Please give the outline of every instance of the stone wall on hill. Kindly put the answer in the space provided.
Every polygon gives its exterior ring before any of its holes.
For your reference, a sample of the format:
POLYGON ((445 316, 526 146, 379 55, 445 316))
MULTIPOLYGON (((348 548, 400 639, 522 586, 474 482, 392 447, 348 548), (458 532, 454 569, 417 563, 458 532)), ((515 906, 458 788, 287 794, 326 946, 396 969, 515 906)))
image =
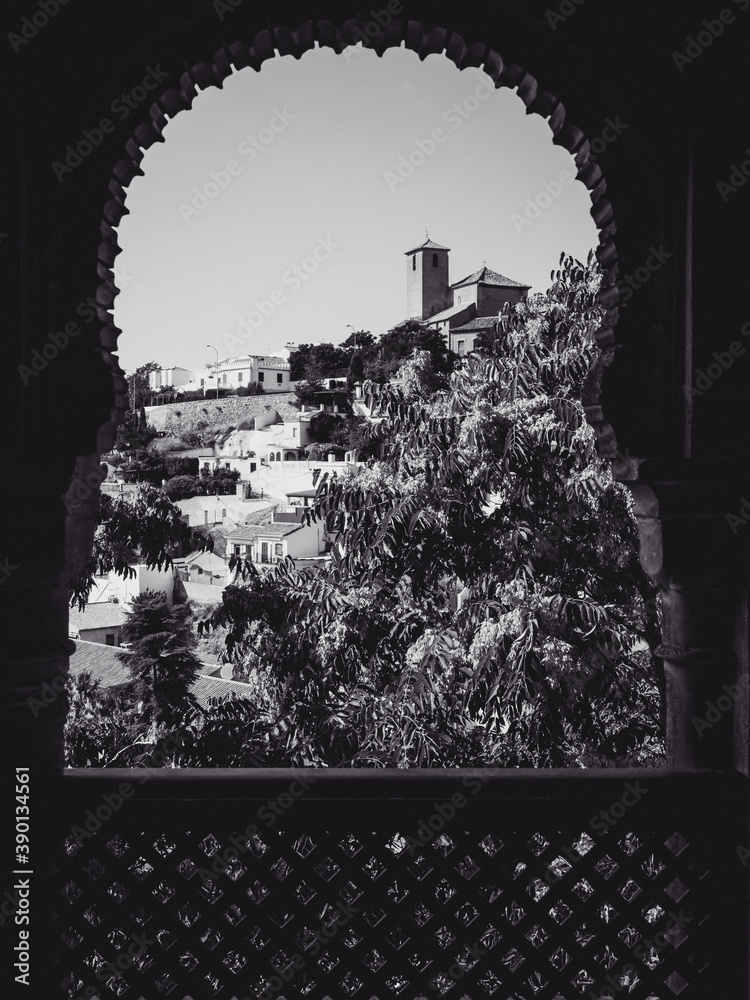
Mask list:
POLYGON ((264 411, 267 406, 276 410, 282 419, 293 419, 300 412, 291 403, 295 394, 291 393, 271 393, 255 396, 237 397, 231 396, 214 400, 193 400, 160 406, 146 407, 147 423, 158 431, 177 429, 176 425, 180 418, 176 413, 196 419, 202 416, 213 424, 219 418, 229 426, 238 424, 264 411))

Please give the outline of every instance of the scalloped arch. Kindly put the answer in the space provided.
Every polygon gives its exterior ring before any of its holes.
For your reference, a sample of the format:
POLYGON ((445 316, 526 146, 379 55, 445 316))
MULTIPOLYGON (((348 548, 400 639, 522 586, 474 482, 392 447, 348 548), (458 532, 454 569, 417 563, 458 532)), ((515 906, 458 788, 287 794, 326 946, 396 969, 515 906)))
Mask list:
MULTIPOLYGON (((537 114, 547 121, 555 144, 563 147, 574 157, 578 179, 586 186, 592 203, 590 213, 600 234, 596 255, 604 274, 599 299, 605 311, 604 323, 595 336, 602 351, 602 367, 612 362, 619 293, 617 287, 617 255, 614 239, 616 228, 613 208, 606 196, 606 183, 599 165, 591 159, 590 143, 583 131, 568 122, 563 101, 542 88, 537 78, 520 65, 506 64, 499 53, 480 43, 468 44, 460 35, 444 28, 427 29, 418 21, 392 20, 367 47, 380 56, 389 48, 403 47, 417 53, 421 61, 431 54, 444 54, 461 70, 468 67, 481 68, 494 82, 496 88, 507 87, 514 90, 526 106, 526 114, 537 114)), ((215 51, 211 61, 196 63, 180 76, 179 89, 168 88, 148 109, 148 118, 135 127, 125 145, 125 154, 116 162, 108 186, 111 197, 103 208, 97 272, 102 281, 97 290, 97 301, 112 303, 117 292, 113 266, 120 249, 114 229, 127 212, 127 187, 134 177, 144 175, 140 165, 146 150, 156 142, 164 142, 163 130, 169 118, 190 109, 199 92, 210 87, 223 88, 223 81, 236 70, 251 68, 258 72, 268 59, 288 55, 297 59, 317 46, 331 48, 338 53, 362 40, 361 24, 351 18, 338 27, 330 21, 305 21, 294 30, 284 26, 259 32, 249 44, 238 40, 215 51)), ((100 330, 100 343, 111 370, 116 394, 114 427, 127 409, 126 384, 112 352, 116 350, 120 329, 109 323, 100 330)), ((595 405, 586 407, 588 419, 596 431, 601 454, 613 458, 616 446, 611 426, 605 423, 598 398, 595 405)))

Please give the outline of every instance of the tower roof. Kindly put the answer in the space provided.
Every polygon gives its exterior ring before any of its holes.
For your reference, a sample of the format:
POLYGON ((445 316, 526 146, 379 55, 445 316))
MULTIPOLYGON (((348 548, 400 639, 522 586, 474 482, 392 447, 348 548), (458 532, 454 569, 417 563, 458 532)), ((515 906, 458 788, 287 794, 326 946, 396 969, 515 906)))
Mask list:
POLYGON ((473 284, 479 284, 503 287, 512 287, 529 289, 531 286, 508 278, 484 266, 467 277, 451 285, 452 288, 473 284))
POLYGON ((428 238, 422 245, 418 246, 411 250, 406 252, 405 255, 409 255, 424 250, 439 250, 449 252, 451 249, 440 245, 428 238))

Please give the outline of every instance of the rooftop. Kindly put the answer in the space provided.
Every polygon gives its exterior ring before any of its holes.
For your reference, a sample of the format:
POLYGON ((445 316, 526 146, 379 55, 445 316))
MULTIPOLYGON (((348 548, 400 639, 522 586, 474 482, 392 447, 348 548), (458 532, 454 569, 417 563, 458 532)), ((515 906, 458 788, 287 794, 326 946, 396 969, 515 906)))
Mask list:
POLYGON ((471 312, 475 307, 473 303, 457 303, 450 307, 437 313, 430 317, 421 321, 427 325, 447 320, 463 312, 471 312))
POLYGON ((110 687, 126 683, 131 678, 125 664, 120 662, 117 657, 118 651, 128 655, 127 651, 119 648, 99 643, 80 640, 76 640, 75 644, 76 648, 69 661, 71 676, 76 676, 84 671, 89 671, 94 679, 99 680, 103 688, 110 687))
POLYGON ((227 542, 236 542, 246 540, 252 540, 258 537, 283 537, 301 529, 302 525, 297 522, 274 522, 264 525, 246 525, 227 535, 227 542))
POLYGON ((451 289, 471 284, 479 284, 503 287, 512 287, 529 289, 532 286, 508 278, 484 266, 467 277, 451 285, 451 289))
MULTIPOLYGON (((75 677, 86 671, 90 672, 93 680, 98 680, 102 688, 112 688, 126 683, 131 679, 126 665, 118 660, 117 654, 122 653, 126 656, 131 655, 128 651, 98 643, 76 641, 76 652, 70 656, 70 675, 75 677)), ((237 681, 201 674, 196 680, 191 691, 201 705, 205 707, 209 698, 234 695, 250 696, 250 691, 247 685, 237 681)), ((211 669, 213 665, 203 664, 205 670, 211 669)))
POLYGON ((495 315, 493 316, 477 317, 459 327, 454 327, 450 332, 453 334, 457 333, 491 329, 498 317, 495 315))
POLYGON ((119 627, 127 621, 128 611, 125 605, 112 602, 89 603, 83 612, 73 608, 69 609, 69 631, 80 631, 90 629, 108 628, 119 627))
POLYGON ((428 238, 424 243, 405 253, 406 256, 420 251, 421 250, 433 250, 450 251, 450 248, 445 247, 436 243, 428 238))

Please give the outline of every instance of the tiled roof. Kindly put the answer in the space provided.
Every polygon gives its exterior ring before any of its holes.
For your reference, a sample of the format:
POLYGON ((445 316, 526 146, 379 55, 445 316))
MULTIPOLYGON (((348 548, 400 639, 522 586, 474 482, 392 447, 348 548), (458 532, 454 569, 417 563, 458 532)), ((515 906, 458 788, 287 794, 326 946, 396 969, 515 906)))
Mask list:
POLYGON ((529 289, 531 286, 508 278, 484 266, 480 269, 467 277, 451 285, 451 289, 471 284, 481 284, 504 287, 513 287, 529 289))
POLYGON ((405 255, 409 255, 417 252, 421 250, 437 250, 450 251, 450 248, 440 245, 429 239, 427 239, 422 245, 418 246, 411 250, 406 252, 405 255))
POLYGON ((205 675, 201 675, 192 687, 191 692, 197 699, 201 706, 206 707, 209 699, 214 697, 225 698, 235 695, 251 699, 252 693, 248 685, 232 680, 205 675))
POLYGON ((428 325, 446 320, 458 315, 463 312, 470 312, 476 309, 475 303, 457 303, 450 307, 435 314, 427 319, 421 321, 428 325))
POLYGON ((463 332, 491 329, 494 323, 497 322, 498 317, 496 316, 478 317, 471 320, 467 323, 459 327, 452 328, 450 332, 453 334, 463 332))
POLYGON ((101 643, 90 642, 82 640, 75 640, 76 651, 70 656, 70 674, 74 677, 84 671, 89 671, 94 679, 100 681, 103 688, 115 686, 125 683, 130 679, 130 675, 125 664, 116 659, 119 652, 128 653, 118 648, 101 643))
POLYGON ((113 627, 119 627, 127 621, 128 613, 124 605, 110 602, 89 603, 83 612, 73 609, 69 609, 69 630, 79 632, 83 630, 113 627))
MULTIPOLYGON (((90 671, 93 680, 98 680, 103 689, 114 687, 128 682, 131 678, 127 667, 117 659, 118 652, 128 653, 103 644, 80 641, 76 641, 76 651, 70 658, 70 674, 75 677, 85 671, 90 671)), ((236 695, 250 697, 250 690, 246 684, 202 674, 196 680, 191 691, 201 705, 205 707, 209 698, 236 695)), ((208 665, 203 669, 211 669, 208 665)))
POLYGON ((249 541, 258 537, 283 537, 299 530, 303 526, 299 523, 285 522, 273 522, 265 525, 246 525, 227 535, 227 542, 240 542, 244 540, 249 541))

